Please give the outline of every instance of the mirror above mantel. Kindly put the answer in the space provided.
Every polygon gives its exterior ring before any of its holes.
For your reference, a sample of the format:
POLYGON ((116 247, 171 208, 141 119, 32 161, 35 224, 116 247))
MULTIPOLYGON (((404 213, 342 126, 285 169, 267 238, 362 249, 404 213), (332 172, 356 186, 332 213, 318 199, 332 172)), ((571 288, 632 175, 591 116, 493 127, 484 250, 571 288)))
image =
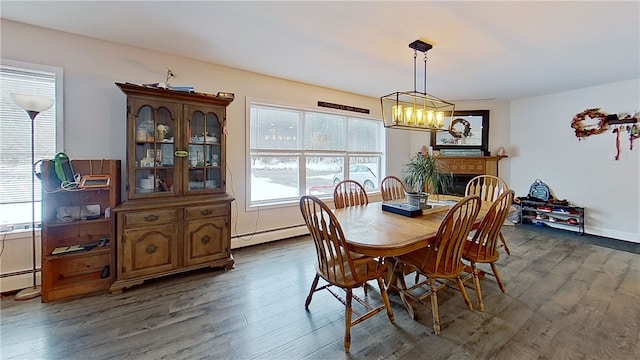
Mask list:
POLYGON ((489 110, 463 110, 457 111, 451 117, 451 113, 445 114, 445 128, 449 128, 449 131, 431 132, 431 145, 434 150, 440 151, 441 155, 472 156, 489 156, 489 146, 488 142, 489 134, 489 110))

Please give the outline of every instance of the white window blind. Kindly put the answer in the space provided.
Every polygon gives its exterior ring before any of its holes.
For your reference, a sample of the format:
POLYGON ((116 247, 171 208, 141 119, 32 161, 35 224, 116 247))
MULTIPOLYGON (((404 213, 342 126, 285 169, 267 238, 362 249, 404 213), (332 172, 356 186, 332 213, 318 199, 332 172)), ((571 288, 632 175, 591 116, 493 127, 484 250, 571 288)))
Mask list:
MULTIPOLYGON (((18 224, 31 222, 31 174, 35 166, 31 162, 31 120, 25 110, 18 107, 11 97, 11 93, 45 96, 54 100, 52 108, 41 113, 36 117, 34 125, 34 146, 36 162, 41 159, 53 159, 58 149, 57 138, 57 107, 61 106, 57 93, 60 88, 57 82, 61 80, 61 69, 32 64, 18 63, 3 59, 0 65, 0 216, 0 224, 18 224)), ((40 181, 36 179, 35 197, 36 209, 40 209, 41 191, 40 181)))

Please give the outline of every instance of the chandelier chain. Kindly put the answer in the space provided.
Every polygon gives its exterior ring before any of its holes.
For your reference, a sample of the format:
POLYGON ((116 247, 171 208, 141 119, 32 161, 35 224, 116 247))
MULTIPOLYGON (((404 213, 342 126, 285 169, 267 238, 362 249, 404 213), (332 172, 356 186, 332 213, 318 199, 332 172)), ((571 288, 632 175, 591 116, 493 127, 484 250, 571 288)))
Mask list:
POLYGON ((414 92, 418 91, 417 90, 417 73, 416 68, 417 50, 414 49, 414 53, 413 57, 414 67, 413 65, 414 75, 413 77, 414 81, 414 92))
POLYGON ((425 51, 424 56, 424 93, 427 94, 427 54, 425 51))

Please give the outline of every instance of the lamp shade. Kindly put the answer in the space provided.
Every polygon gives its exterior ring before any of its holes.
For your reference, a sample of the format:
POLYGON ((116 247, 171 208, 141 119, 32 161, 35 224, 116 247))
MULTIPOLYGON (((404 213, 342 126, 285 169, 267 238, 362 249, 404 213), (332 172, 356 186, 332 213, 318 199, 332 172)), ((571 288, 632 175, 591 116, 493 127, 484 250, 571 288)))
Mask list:
POLYGON ((53 100, 43 96, 31 95, 20 94, 16 94, 12 93, 11 96, 14 102, 20 107, 27 111, 37 112, 41 112, 46 110, 50 108, 53 104, 53 100))

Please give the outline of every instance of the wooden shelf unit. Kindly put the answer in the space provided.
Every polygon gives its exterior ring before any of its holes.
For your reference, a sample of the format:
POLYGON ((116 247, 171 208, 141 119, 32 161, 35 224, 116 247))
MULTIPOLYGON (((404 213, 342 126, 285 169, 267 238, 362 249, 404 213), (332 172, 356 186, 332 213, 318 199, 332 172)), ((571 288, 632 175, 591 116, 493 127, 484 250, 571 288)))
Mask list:
POLYGON ((71 164, 75 172, 82 175, 110 175, 109 186, 102 187, 62 189, 59 185, 52 161, 44 161, 42 167, 42 260, 42 302, 46 302, 69 297, 107 290, 113 281, 114 258, 115 220, 112 215, 107 219, 104 215, 120 203, 120 190, 121 160, 99 160, 72 160, 71 164), (100 217, 92 220, 80 219, 69 221, 63 221, 58 218, 58 209, 62 207, 75 210, 88 205, 100 205, 100 217), (76 245, 92 246, 98 244, 105 238, 110 240, 105 246, 95 246, 88 250, 78 251, 70 253, 52 254, 55 248, 76 245))

